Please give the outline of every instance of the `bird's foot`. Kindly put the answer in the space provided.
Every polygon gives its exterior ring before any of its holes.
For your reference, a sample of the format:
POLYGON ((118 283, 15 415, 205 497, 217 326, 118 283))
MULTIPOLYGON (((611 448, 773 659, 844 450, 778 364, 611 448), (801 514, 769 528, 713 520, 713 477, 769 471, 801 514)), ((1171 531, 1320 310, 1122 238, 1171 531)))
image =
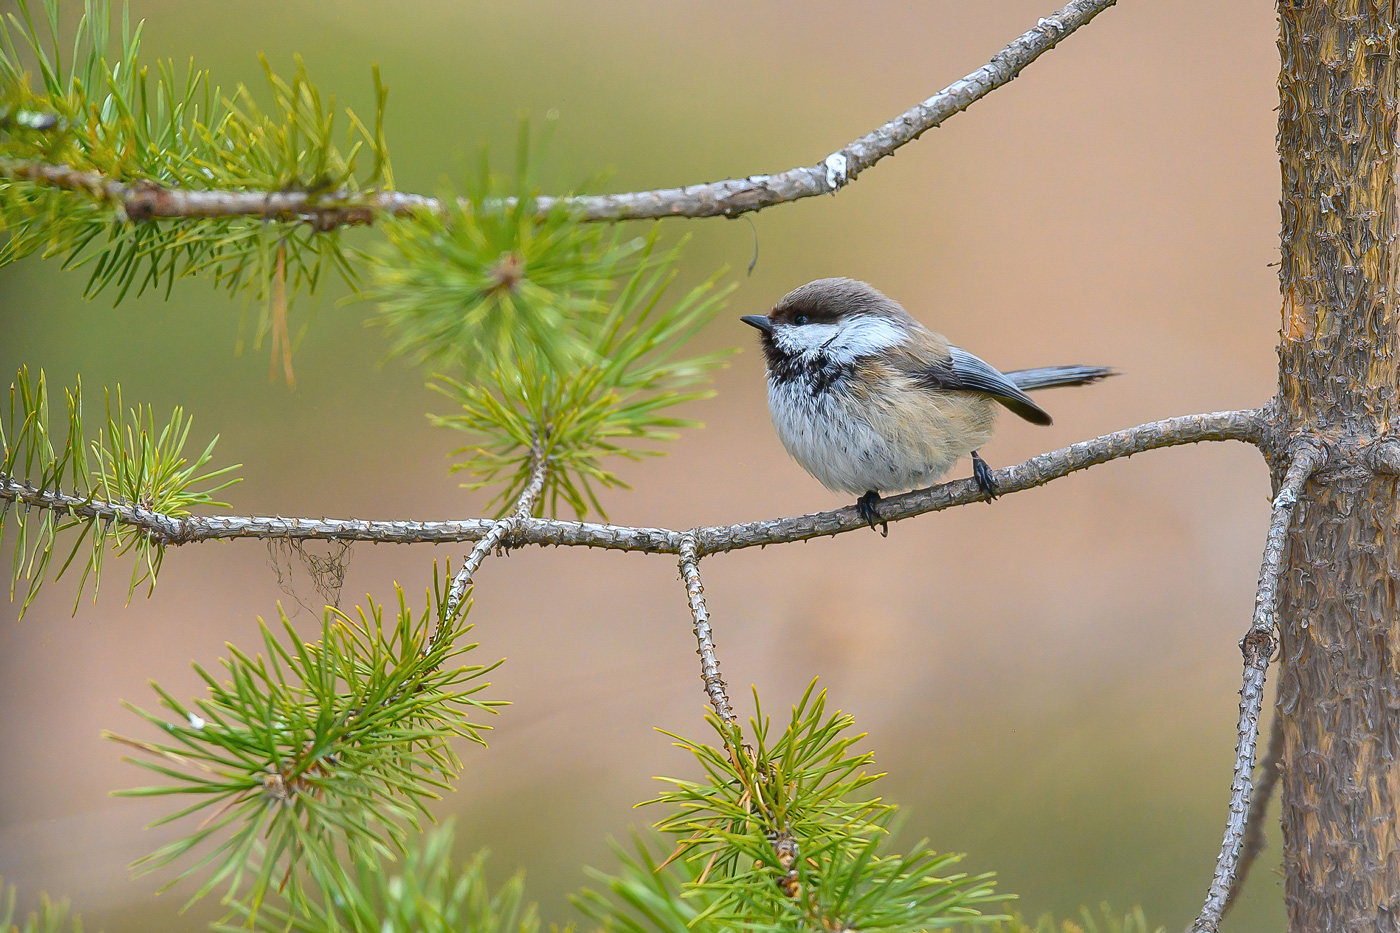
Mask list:
POLYGON ((879 525, 882 536, 888 537, 888 523, 879 517, 878 507, 881 497, 875 490, 869 490, 857 500, 856 507, 862 519, 864 519, 873 531, 879 525))
POLYGON ((977 451, 971 451, 971 457, 974 478, 980 490, 987 495, 989 503, 998 497, 998 487, 993 477, 993 472, 977 451))

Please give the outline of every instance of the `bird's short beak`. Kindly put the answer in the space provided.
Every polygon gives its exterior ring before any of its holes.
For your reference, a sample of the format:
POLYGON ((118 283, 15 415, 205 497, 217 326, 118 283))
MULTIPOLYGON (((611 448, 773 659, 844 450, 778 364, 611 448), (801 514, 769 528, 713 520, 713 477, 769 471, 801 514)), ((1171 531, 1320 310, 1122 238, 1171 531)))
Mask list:
POLYGON ((773 325, 771 321, 767 316, 759 315, 745 315, 740 318, 740 320, 762 331, 767 334, 771 334, 773 330, 773 325))

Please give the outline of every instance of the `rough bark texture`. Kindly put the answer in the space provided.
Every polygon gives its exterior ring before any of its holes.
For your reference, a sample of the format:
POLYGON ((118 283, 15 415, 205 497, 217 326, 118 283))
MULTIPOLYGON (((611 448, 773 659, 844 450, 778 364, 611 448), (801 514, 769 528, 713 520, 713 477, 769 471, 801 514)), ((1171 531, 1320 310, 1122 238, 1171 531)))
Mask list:
POLYGON ((1396 5, 1368 0, 1283 0, 1279 5, 1281 70, 1278 144, 1282 171, 1282 314, 1278 426, 1283 436, 1313 435, 1327 448, 1327 464, 1306 487, 1295 518, 1280 596, 1283 665, 1277 694, 1284 739, 1282 788, 1286 901, 1291 931, 1400 930, 1400 656, 1400 516, 1396 501, 1396 478, 1367 471, 1367 444, 1389 434, 1394 416, 1400 343, 1394 297, 1397 263, 1396 142, 1397 97, 1396 5))

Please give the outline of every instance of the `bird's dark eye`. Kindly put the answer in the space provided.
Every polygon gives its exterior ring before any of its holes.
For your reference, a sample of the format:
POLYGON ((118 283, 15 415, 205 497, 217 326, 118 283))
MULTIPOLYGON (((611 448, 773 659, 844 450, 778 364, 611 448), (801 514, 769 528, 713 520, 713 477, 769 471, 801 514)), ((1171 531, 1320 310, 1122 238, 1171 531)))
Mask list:
POLYGON ((800 326, 809 323, 809 318, 807 314, 803 313, 799 313, 793 316, 793 324, 800 326))

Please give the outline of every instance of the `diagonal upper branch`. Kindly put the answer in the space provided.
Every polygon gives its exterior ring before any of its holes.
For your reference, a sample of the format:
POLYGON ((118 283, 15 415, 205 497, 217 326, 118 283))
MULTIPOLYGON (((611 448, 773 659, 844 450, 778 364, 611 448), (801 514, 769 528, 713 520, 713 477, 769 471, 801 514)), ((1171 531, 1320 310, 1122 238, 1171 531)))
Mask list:
MULTIPOLYGON (((733 216, 779 204, 838 191, 865 170, 1009 81, 1037 59, 1117 0, 1072 0, 1018 37, 983 66, 812 166, 799 166, 773 175, 756 175, 682 187, 603 195, 537 198, 535 208, 541 215, 561 205, 588 221, 612 221, 674 217, 733 216)), ((439 199, 411 193, 381 190, 356 193, 344 192, 188 190, 148 182, 127 183, 98 172, 30 160, 0 159, 0 177, 28 181, 82 192, 117 206, 128 219, 180 218, 184 219, 241 216, 310 222, 320 229, 371 223, 382 213, 405 214, 417 209, 442 210, 439 199)))
MULTIPOLYGON (((191 516, 177 518, 132 505, 38 489, 9 477, 0 476, 0 502, 54 510, 80 518, 99 518, 119 522, 141 530, 160 545, 175 545, 234 538, 369 541, 380 543, 443 543, 481 540, 500 525, 491 519, 426 522, 291 518, 276 516, 191 516)), ((1208 441, 1239 441, 1260 445, 1268 435, 1267 419, 1261 410, 1240 410, 1182 416, 1149 423, 1084 441, 994 472, 994 479, 1002 496, 1037 487, 1074 472, 1149 450, 1208 441)), ((635 527, 523 517, 501 539, 501 547, 512 548, 527 545, 576 546, 680 555, 683 533, 665 528, 635 527)), ((693 529, 696 556, 864 530, 868 527, 855 506, 807 515, 693 529)), ((881 500, 881 516, 893 522, 986 499, 972 479, 957 480, 881 500)))

